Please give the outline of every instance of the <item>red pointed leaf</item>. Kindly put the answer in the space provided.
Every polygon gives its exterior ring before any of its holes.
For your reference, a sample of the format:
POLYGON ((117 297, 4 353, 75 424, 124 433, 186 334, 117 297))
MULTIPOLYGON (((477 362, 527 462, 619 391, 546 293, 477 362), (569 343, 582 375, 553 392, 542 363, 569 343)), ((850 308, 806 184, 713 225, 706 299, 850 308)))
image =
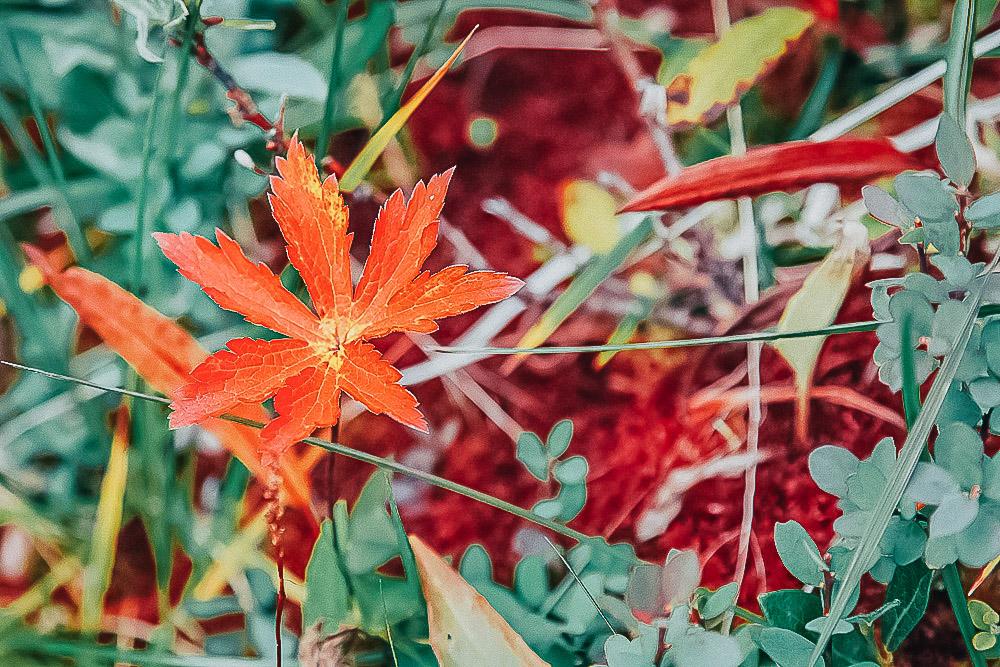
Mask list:
POLYGON ((652 211, 691 206, 710 201, 763 194, 768 192, 796 189, 817 183, 853 184, 864 183, 881 176, 923 166, 914 156, 902 153, 885 140, 848 138, 825 142, 800 141, 777 144, 754 149, 744 156, 727 156, 706 161, 684 169, 679 175, 663 179, 636 195, 620 212, 652 211))

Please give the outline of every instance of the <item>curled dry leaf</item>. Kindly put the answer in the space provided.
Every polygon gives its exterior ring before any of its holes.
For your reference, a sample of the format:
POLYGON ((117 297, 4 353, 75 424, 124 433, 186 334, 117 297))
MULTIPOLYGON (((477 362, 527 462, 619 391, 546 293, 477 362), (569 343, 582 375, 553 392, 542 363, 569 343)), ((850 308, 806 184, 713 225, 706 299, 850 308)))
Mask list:
MULTIPOLYGON (((171 319, 153 309, 106 277, 78 267, 71 267, 61 272, 40 249, 24 245, 25 252, 57 295, 76 311, 81 322, 98 334, 104 342, 129 363, 152 388, 172 398, 185 383, 192 368, 205 360, 210 355, 192 336, 171 319)), ((210 418, 200 425, 218 437, 224 446, 258 476, 264 473, 259 457, 260 434, 257 429, 210 418)), ((302 461, 289 459, 280 466, 283 488, 290 503, 302 508, 310 517, 308 468, 302 461)), ((260 406, 238 406, 232 411, 246 418, 261 421, 267 416, 260 406)))
POLYGON ((445 561, 418 537, 411 535, 409 539, 415 558, 423 593, 427 603, 430 645, 442 667, 466 667, 472 665, 489 665, 499 667, 541 667, 549 665, 535 654, 494 608, 445 561))
POLYGON ((704 202, 799 188, 817 183, 851 184, 864 183, 881 176, 921 166, 917 159, 899 151, 887 141, 880 139, 857 139, 851 138, 822 142, 797 141, 772 145, 752 150, 743 156, 726 156, 699 163, 685 169, 677 176, 664 178, 638 194, 622 208, 622 212, 661 210, 697 205, 704 202))

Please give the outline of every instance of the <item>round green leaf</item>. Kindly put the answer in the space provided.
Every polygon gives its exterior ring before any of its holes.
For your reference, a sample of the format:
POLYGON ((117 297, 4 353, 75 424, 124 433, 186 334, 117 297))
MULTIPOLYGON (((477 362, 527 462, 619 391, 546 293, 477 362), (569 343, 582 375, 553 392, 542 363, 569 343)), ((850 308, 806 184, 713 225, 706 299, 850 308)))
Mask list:
POLYGON ((799 580, 806 584, 817 586, 824 584, 824 573, 826 566, 815 543, 805 530, 798 522, 790 521, 775 524, 774 533, 775 545, 782 561, 788 571, 799 580))

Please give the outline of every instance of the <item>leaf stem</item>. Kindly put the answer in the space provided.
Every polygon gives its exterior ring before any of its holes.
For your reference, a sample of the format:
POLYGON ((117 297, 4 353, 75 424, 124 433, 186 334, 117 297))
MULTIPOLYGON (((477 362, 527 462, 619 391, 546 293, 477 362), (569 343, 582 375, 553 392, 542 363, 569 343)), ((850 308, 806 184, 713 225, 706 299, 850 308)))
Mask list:
POLYGON ((986 667, 986 661, 982 654, 973 647, 972 638, 976 631, 969 613, 965 593, 956 564, 952 563, 943 568, 942 578, 950 602, 973 667, 986 667))
POLYGON ((328 88, 324 106, 324 110, 315 149, 318 165, 322 170, 324 158, 328 155, 330 135, 334 118, 338 111, 341 83, 341 64, 344 36, 350 0, 336 0, 336 8, 334 28, 334 45, 329 72, 328 88))

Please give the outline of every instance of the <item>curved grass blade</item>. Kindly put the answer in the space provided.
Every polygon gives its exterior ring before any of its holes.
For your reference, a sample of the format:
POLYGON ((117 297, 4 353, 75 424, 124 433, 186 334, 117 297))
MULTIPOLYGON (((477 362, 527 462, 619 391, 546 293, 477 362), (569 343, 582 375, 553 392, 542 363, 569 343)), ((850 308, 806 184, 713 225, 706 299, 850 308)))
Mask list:
POLYGON ((388 144, 402 128, 423 101, 443 78, 460 54, 474 33, 474 28, 458 46, 449 58, 397 112, 393 114, 371 138, 351 163, 340 180, 340 190, 344 192, 352 192, 362 181, 388 144))
POLYGON ((942 405, 960 364, 975 324, 988 280, 1000 261, 1000 252, 991 261, 985 273, 986 278, 976 287, 968 298, 973 299, 960 333, 937 373, 921 410, 905 440, 889 480, 876 507, 847 568, 837 594, 834 598, 809 661, 809 667, 817 664, 840 619, 844 616, 853 593, 872 558, 921 456, 942 405))
MULTIPOLYGON (((385 471, 398 473, 485 504, 579 542, 588 540, 591 536, 513 504, 472 488, 433 474, 413 468, 389 459, 348 447, 339 443, 311 437, 302 441, 308 444, 359 461, 367 463, 385 471)), ((0 365, 38 374, 57 380, 70 382, 98 390, 155 402, 169 404, 170 400, 164 397, 103 385, 79 378, 47 371, 0 359, 0 365)), ((261 422, 228 414, 221 415, 218 419, 260 429, 265 425, 261 422)))

